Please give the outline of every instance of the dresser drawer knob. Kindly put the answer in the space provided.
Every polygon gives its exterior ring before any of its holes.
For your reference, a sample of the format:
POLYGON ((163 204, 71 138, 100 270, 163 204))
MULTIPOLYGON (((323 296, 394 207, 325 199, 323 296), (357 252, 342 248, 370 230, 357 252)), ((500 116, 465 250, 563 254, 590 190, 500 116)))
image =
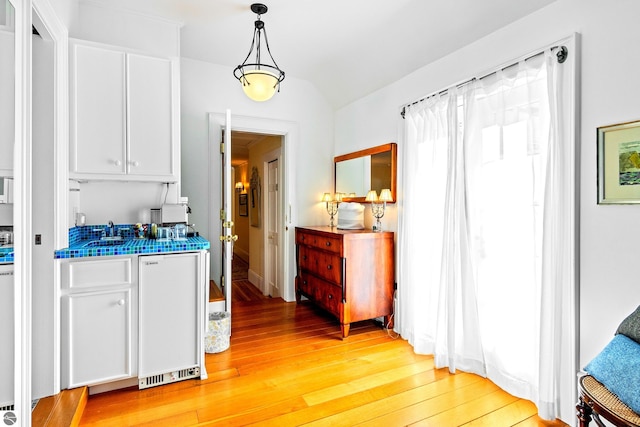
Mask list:
POLYGON ((331 246, 331 242, 329 241, 328 241, 325 243, 327 247, 331 246))
POLYGON ((327 269, 330 270, 332 269, 332 265, 327 265, 327 269))
POLYGON ((303 260, 307 260, 307 256, 305 255, 301 258, 303 258, 303 260))
POLYGON ((328 298, 329 300, 333 299, 333 298, 332 294, 328 294, 328 298))

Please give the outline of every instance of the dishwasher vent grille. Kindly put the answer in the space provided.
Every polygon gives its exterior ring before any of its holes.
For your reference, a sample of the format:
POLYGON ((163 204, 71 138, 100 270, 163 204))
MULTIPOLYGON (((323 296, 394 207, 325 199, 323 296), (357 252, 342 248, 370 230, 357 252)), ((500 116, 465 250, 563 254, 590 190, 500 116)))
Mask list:
POLYGON ((191 368, 183 369, 181 370, 168 372, 163 374, 154 375, 142 378, 139 379, 139 389, 144 389, 157 386, 193 378, 196 378, 200 376, 200 367, 193 367, 191 368))

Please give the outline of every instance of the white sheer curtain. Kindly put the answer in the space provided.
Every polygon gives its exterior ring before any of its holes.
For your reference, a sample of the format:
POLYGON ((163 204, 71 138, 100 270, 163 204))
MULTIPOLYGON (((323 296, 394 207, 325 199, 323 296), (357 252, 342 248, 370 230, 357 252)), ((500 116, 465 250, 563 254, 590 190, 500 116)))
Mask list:
POLYGON ((554 55, 547 53, 509 67, 481 80, 430 98, 408 108, 405 115, 405 136, 402 168, 404 193, 400 219, 397 330, 421 353, 433 354, 436 366, 467 371, 486 376, 508 392, 535 402, 542 418, 552 419, 559 416, 559 391, 562 351, 563 308, 568 304, 566 288, 571 286, 572 257, 571 208, 573 186, 570 148, 560 138, 558 101, 562 99, 557 77, 558 65, 554 55))

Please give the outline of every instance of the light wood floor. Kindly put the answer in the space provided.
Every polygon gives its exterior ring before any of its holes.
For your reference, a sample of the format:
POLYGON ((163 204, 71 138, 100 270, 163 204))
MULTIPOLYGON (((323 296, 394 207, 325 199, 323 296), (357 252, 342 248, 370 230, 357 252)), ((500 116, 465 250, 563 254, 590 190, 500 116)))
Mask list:
POLYGON ((487 380, 471 374, 461 373, 452 376, 444 369, 434 370, 432 356, 416 355, 406 341, 397 339, 372 321, 354 324, 347 339, 342 341, 338 322, 308 303, 296 304, 263 297, 258 293, 251 300, 233 302, 231 347, 223 353, 206 355, 208 380, 190 380, 140 391, 132 389, 90 396, 80 425, 128 426, 257 425, 288 426, 405 426, 559 426, 563 423, 546 423, 538 418, 534 404, 509 395, 487 380))

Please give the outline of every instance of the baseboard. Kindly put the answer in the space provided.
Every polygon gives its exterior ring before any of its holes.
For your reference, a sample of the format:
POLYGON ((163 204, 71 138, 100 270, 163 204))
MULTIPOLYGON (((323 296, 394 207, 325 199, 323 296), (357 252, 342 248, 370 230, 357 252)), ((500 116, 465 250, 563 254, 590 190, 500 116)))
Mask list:
POLYGON ((264 281, 262 277, 257 273, 251 269, 249 269, 248 272, 248 281, 258 288, 264 295, 265 292, 264 285, 264 281))

